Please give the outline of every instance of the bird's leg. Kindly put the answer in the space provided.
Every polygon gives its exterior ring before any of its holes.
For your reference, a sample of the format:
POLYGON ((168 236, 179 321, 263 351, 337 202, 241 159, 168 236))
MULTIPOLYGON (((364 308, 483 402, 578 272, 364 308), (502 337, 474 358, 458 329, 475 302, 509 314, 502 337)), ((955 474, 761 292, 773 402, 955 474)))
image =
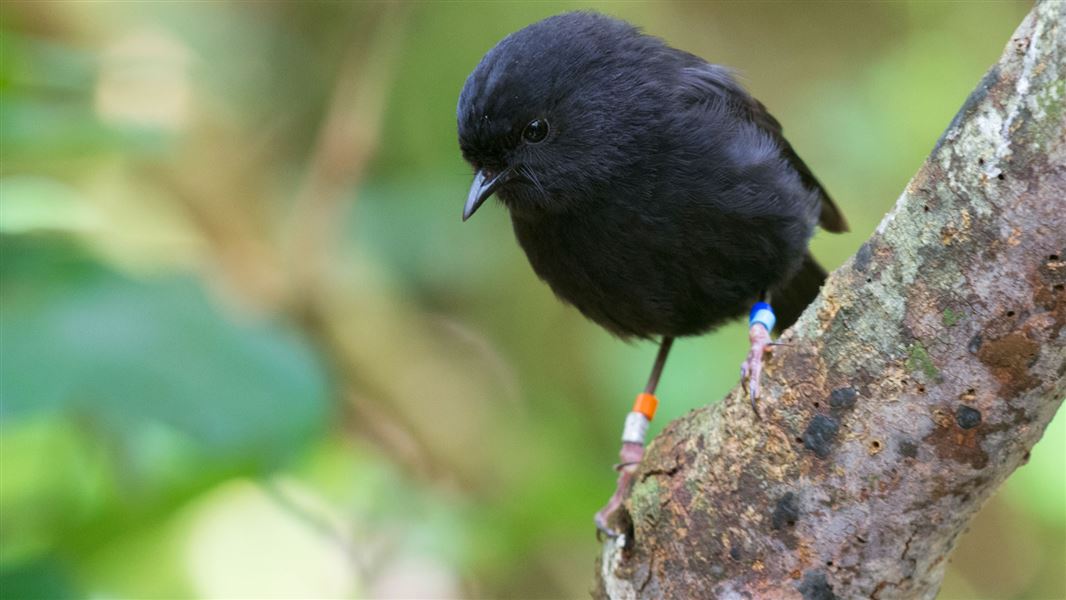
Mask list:
POLYGON ((749 318, 749 333, 750 349, 745 361, 741 365, 742 384, 748 392, 753 409, 757 417, 760 416, 756 403, 758 397, 763 355, 768 352, 773 344, 770 334, 776 322, 776 318, 769 303, 764 301, 759 301, 752 307, 749 318))
POLYGON ((623 430, 620 462, 616 467, 618 474, 616 489, 606 505, 595 516, 595 521, 598 531, 610 537, 615 537, 620 534, 608 524, 610 518, 620 507, 632 484, 633 479, 643 455, 645 438, 648 426, 653 418, 658 404, 655 393, 662 370, 673 341, 673 337, 663 336, 652 371, 644 391, 638 395, 632 410, 627 416, 623 430))

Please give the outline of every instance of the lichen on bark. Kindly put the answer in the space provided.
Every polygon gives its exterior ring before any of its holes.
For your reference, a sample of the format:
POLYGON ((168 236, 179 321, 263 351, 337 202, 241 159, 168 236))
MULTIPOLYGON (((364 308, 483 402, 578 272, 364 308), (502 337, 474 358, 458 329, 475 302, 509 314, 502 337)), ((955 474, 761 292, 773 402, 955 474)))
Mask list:
POLYGON ((819 296, 778 347, 763 377, 762 420, 756 418, 740 390, 669 425, 650 445, 625 509, 630 523, 626 536, 605 542, 598 566, 598 596, 613 598, 931 598, 937 593, 950 552, 969 520, 1035 444, 1066 394, 1066 89, 1066 2, 1038 3, 1013 36, 998 64, 983 78, 876 232, 845 265, 831 275, 819 296))

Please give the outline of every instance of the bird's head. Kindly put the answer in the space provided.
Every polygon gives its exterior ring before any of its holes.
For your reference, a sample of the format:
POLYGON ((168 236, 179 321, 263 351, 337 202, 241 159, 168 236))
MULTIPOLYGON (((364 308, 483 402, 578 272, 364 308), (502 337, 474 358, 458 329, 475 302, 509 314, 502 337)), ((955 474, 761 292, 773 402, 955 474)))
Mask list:
POLYGON ((464 221, 495 193, 516 216, 564 212, 591 195, 634 161, 633 149, 655 124, 655 102, 651 86, 632 71, 638 54, 654 52, 662 44, 625 22, 595 13, 577 12, 550 17, 509 35, 488 52, 468 78, 459 97, 457 113, 459 142, 464 157, 476 171, 463 212, 464 221))

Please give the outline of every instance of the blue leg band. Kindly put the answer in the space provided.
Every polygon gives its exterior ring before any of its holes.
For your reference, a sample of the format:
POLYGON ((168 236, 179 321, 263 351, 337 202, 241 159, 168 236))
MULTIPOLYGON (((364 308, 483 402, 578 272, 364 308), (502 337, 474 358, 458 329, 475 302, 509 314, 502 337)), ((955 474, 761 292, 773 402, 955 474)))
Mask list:
POLYGON ((752 307, 749 318, 749 326, 753 326, 754 324, 758 323, 764 326, 768 332, 772 332, 776 322, 776 318, 770 304, 763 302, 758 302, 752 307))

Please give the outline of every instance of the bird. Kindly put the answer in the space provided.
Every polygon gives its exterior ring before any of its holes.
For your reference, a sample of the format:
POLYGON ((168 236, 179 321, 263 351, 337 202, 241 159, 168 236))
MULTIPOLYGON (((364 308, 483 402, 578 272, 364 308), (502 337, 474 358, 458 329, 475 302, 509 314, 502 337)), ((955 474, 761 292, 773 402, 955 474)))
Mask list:
POLYGON ((789 327, 818 293, 827 273, 809 253, 808 244, 818 226, 830 232, 847 231, 847 221, 825 189, 783 135, 781 124, 741 85, 732 70, 676 48, 625 21, 593 11, 577 11, 550 16, 506 36, 485 54, 462 85, 457 104, 458 148, 475 173, 461 214, 464 223, 493 195, 507 208, 515 236, 535 273, 561 300, 623 340, 658 340, 659 348, 648 382, 625 421, 616 491, 593 519, 600 533, 619 535, 613 523, 643 454, 644 438, 658 403, 655 392, 674 339, 704 334, 749 312, 749 352, 740 369, 755 415, 763 356, 774 344, 771 335, 789 327))

